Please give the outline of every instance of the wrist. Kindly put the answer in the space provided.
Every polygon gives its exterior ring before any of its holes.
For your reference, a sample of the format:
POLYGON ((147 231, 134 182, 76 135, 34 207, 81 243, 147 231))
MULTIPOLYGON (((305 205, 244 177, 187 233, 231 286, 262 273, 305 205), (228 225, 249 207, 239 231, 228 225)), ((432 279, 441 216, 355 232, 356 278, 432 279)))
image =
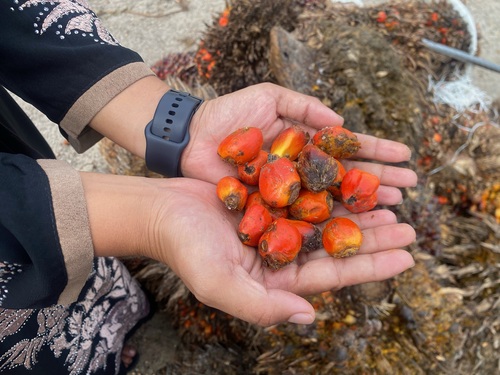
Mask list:
POLYGON ((154 204, 154 195, 156 190, 152 186, 147 179, 139 177, 122 176, 84 172, 80 172, 86 201, 95 256, 112 256, 116 257, 138 255, 147 255, 149 242, 148 233, 148 223, 154 204))
POLYGON ((122 147, 139 157, 144 158, 146 150, 146 141, 144 137, 144 128, 150 122, 153 117, 159 102, 162 97, 170 88, 166 83, 155 76, 149 76, 139 80, 120 93, 98 112, 90 122, 90 126, 101 134, 110 139, 122 147))

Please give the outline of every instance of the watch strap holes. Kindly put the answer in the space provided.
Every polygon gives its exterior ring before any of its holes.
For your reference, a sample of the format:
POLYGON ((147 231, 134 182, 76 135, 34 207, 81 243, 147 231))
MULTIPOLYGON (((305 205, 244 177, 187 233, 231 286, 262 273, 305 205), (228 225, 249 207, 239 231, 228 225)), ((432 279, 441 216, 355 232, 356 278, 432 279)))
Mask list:
POLYGON ((171 110, 171 111, 168 112, 169 115, 174 116, 175 116, 176 112, 171 110))
POLYGON ((163 130, 165 133, 162 137, 163 139, 167 141, 170 140, 170 136, 168 135, 171 131, 171 128, 169 127, 164 127, 163 130))
POLYGON ((177 108, 179 107, 179 104, 177 103, 172 103, 172 107, 177 108))

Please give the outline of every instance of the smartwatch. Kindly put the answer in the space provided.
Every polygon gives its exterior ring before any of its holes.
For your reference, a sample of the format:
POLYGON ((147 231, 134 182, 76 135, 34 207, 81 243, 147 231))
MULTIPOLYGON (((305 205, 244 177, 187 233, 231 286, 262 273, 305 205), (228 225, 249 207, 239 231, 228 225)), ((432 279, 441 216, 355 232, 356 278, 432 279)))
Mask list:
POLYGON ((152 171, 170 177, 181 177, 180 168, 180 158, 183 151, 189 141, 189 127, 192 117, 204 100, 187 93, 171 89, 163 95, 158 105, 153 118, 147 125, 145 129, 146 147, 145 159, 147 168, 152 171))

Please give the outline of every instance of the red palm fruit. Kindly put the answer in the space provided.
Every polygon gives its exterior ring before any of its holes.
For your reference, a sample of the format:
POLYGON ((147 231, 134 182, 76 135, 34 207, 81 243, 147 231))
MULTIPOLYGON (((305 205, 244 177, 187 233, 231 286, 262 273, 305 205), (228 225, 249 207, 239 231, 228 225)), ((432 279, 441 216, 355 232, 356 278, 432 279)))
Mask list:
POLYGON ((262 167, 259 180, 259 190, 265 202, 272 207, 284 207, 294 202, 298 195, 301 187, 300 177, 292 161, 286 158, 280 158, 267 163, 262 167))
POLYGON ((246 205, 245 206, 245 210, 249 207, 254 204, 259 204, 267 208, 272 217, 273 221, 281 217, 286 219, 288 216, 288 207, 274 208, 267 204, 262 197, 259 191, 254 191, 248 196, 246 205))
POLYGON ((238 232, 238 236, 242 243, 246 245, 256 247, 258 244, 261 236, 273 221, 272 217, 267 208, 260 204, 253 204, 247 209, 246 209, 242 219, 239 224, 238 232))
POLYGON ((342 199, 342 195, 340 189, 341 183, 346 173, 346 171, 344 167, 341 162, 336 159, 335 160, 337 164, 337 174, 335 178, 332 183, 327 189, 332 195, 334 199, 340 202, 342 199))
POLYGON ((341 217, 337 217, 328 221, 323 231, 322 238, 323 246, 329 255, 336 258, 348 257, 356 254, 361 246, 363 238, 361 230, 356 223, 349 219, 341 217))
POLYGON ((344 177, 341 184, 342 203, 350 212, 357 213, 369 211, 375 207, 377 203, 377 190, 380 184, 380 181, 378 177, 365 171, 364 171, 355 168, 348 171, 344 177))
POLYGON ((285 157, 293 161, 297 158, 303 147, 309 142, 310 138, 309 133, 305 131, 297 125, 292 125, 292 126, 280 132, 273 142, 270 149, 270 154, 278 157, 285 157))
POLYGON ((361 145, 354 133, 340 126, 331 127, 323 128, 314 135, 312 139, 312 143, 334 158, 340 159, 352 156, 358 151, 361 145))
POLYGON ((314 145, 308 143, 302 150, 299 155, 297 163, 297 170, 301 178, 301 182, 303 187, 313 192, 319 192, 327 189, 333 182, 337 174, 338 165, 335 159, 314 145))
POLYGON ((268 154, 265 150, 260 150, 257 156, 253 160, 249 161, 242 165, 238 165, 237 169, 239 178, 242 182, 252 186, 257 186, 259 181, 260 171, 263 165, 267 163, 268 154))
POLYGON ((312 192, 306 189, 302 189, 299 194, 298 198, 294 202, 289 208, 289 213, 292 218, 318 224, 330 218, 333 208, 334 200, 330 193, 327 190, 317 193, 312 192))
POLYGON ((265 206, 266 208, 267 204, 263 199, 259 191, 254 191, 248 195, 247 201, 245 207, 245 209, 248 209, 251 205, 255 204, 259 204, 265 206))
POLYGON ((322 243, 322 235, 321 231, 318 227, 311 223, 305 221, 299 220, 289 220, 290 224, 296 227, 301 235, 301 241, 302 245, 300 251, 304 252, 308 252, 316 250, 320 248, 322 243))
POLYGON ((289 223, 287 219, 279 218, 271 224, 260 238, 258 246, 258 251, 263 260, 263 265, 273 270, 277 270, 291 263, 297 256, 301 247, 301 236, 298 229, 289 223))
POLYGON ((245 206, 248 195, 248 190, 246 186, 236 178, 231 176, 227 176, 220 179, 218 183, 216 189, 216 193, 219 198, 225 205, 227 209, 235 211, 241 211, 245 206))
POLYGON ((263 144, 263 136, 262 132, 259 128, 251 127, 244 127, 235 131, 225 138, 218 146, 217 152, 220 157, 227 162, 233 165, 241 165, 255 158, 261 149, 263 144))

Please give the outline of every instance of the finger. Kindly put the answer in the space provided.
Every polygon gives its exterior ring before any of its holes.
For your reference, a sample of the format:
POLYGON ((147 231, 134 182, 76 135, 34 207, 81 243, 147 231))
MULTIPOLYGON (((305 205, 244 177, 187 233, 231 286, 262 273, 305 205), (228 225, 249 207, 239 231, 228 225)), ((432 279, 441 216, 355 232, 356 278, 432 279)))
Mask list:
MULTIPOLYGON (((397 188, 392 187, 388 186, 380 186, 377 191, 377 205, 397 205, 401 204, 403 200, 403 196, 401 191, 397 188)), ((344 216, 351 212, 344 208, 340 202, 335 202, 334 210, 333 208, 332 212, 333 216, 344 216)))
POLYGON ((348 170, 355 168, 363 170, 377 176, 379 178, 382 185, 401 187, 412 187, 417 185, 417 174, 412 170, 405 168, 390 166, 376 163, 353 161, 344 159, 341 164, 348 170))
POLYGON ((304 264, 296 269, 294 274, 283 275, 281 282, 288 286, 290 291, 302 295, 310 295, 333 289, 339 289, 351 285, 388 279, 400 273, 413 266, 414 262, 412 256, 406 251, 399 249, 388 250, 371 254, 362 254, 347 258, 337 259, 329 257, 313 260, 304 264))
POLYGON ((381 209, 379 210, 370 211, 357 214, 348 213, 347 215, 342 215, 352 220, 359 226, 361 230, 363 230, 386 225, 397 224, 397 218, 395 214, 391 211, 386 209, 381 209))
MULTIPOLYGON (((415 241, 416 235, 415 230, 407 224, 403 223, 397 224, 389 224, 362 230, 363 237, 363 241, 358 253, 359 254, 372 254, 396 248, 402 248, 415 241)), ((323 250, 306 253, 301 253, 298 259, 299 264, 303 264, 306 262, 330 256, 323 250)))
MULTIPOLYGON (((350 212, 340 206, 334 208, 332 213, 332 217, 336 217, 341 216, 346 217, 352 220, 363 230, 379 226, 393 224, 397 224, 397 218, 395 214, 391 211, 386 209, 382 209, 364 212, 356 214, 350 212)), ((326 222, 315 225, 321 228, 326 224, 326 222)))
POLYGON ((385 139, 383 139, 368 135, 356 133, 356 135, 362 146, 356 154, 356 157, 385 162, 390 162, 394 163, 407 161, 410 160, 411 154, 409 147, 402 143, 385 139))
POLYGON ((402 192, 398 188, 387 186, 380 186, 377 191, 377 204, 382 205, 397 205, 402 203, 403 199, 402 192))
POLYGON ((236 274, 227 274, 225 278, 219 279, 216 285, 213 285, 213 290, 204 290, 211 298, 204 300, 202 296, 195 295, 201 302, 226 312, 238 318, 254 324, 262 326, 267 326, 288 321, 295 323, 308 324, 313 323, 315 315, 314 308, 303 298, 288 291, 279 289, 266 289, 260 284, 249 276, 247 272, 241 268, 236 268, 236 274))
POLYGON ((275 96, 277 105, 277 111, 279 116, 305 125, 315 129, 319 129, 328 126, 339 126, 343 125, 343 118, 328 107, 323 104, 319 99, 306 95, 278 86, 273 85, 273 92, 275 96))
POLYGON ((415 230, 409 225, 405 223, 397 223, 399 224, 394 224, 376 227, 361 231, 363 234, 363 242, 358 254, 369 254, 391 249, 404 247, 415 241, 416 235, 415 230))

